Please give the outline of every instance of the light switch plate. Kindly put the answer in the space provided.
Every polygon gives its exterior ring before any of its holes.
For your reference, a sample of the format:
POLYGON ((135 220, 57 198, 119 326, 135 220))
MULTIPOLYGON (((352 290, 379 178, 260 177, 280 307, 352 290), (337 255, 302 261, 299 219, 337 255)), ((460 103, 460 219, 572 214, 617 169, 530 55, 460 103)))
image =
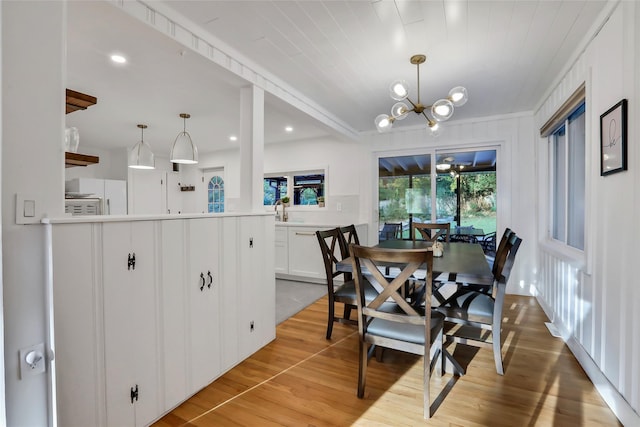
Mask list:
POLYGON ((35 217, 35 200, 25 200, 24 203, 24 217, 29 218, 35 217))
POLYGON ((16 224, 29 224, 40 223, 43 216, 42 207, 42 199, 37 197, 33 194, 16 194, 16 224))

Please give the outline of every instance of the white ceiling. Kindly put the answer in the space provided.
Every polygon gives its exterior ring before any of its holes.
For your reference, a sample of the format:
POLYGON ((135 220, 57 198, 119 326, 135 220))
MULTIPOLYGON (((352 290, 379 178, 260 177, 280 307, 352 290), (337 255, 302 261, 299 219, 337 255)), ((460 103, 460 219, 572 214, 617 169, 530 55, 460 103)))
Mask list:
MULTIPOLYGON (((408 62, 412 54, 425 53, 428 59, 421 67, 421 103, 428 104, 447 94, 451 87, 461 85, 468 89, 469 102, 455 111, 453 120, 532 110, 596 20, 607 1, 584 0, 498 1, 465 0, 413 1, 168 1, 164 3, 334 115, 358 132, 375 130, 373 120, 379 113, 388 113, 393 102, 388 95, 389 82, 402 77, 412 86, 410 97, 415 98, 416 68, 408 62)), ((82 144, 106 148, 132 146, 140 137, 136 123, 148 124, 144 140, 164 153, 182 127, 179 112, 192 114, 186 125, 201 153, 232 146, 227 137, 238 133, 240 89, 246 82, 112 6, 101 2, 68 2, 68 87, 98 97, 98 105, 67 115, 67 126, 79 127, 82 144), (129 58, 127 66, 110 65, 108 55, 117 50, 129 58)), ((332 131, 267 94, 265 142, 316 138, 332 131), (285 134, 284 125, 294 126, 294 133, 285 134)), ((408 117, 400 126, 423 124, 421 117, 408 117)))

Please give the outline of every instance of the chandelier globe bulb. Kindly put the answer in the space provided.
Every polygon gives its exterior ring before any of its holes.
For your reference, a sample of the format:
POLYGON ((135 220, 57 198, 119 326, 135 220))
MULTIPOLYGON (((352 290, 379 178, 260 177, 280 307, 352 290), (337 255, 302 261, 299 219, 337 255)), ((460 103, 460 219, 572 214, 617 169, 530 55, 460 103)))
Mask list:
POLYGON ((390 84, 389 90, 391 98, 397 101, 401 101, 407 98, 409 91, 409 87, 405 80, 395 80, 390 84))
POLYGON ((439 122, 445 121, 449 119, 453 115, 454 109, 452 102, 447 99, 441 99, 432 104, 431 112, 435 120, 439 122))
POLYGON ((411 111, 405 102, 398 102, 393 105, 393 106, 391 110, 391 116, 398 120, 401 120, 407 117, 408 113, 411 111))
POLYGON ((461 86, 458 86, 451 89, 449 93, 449 99, 455 107, 463 106, 468 100, 467 89, 461 86))

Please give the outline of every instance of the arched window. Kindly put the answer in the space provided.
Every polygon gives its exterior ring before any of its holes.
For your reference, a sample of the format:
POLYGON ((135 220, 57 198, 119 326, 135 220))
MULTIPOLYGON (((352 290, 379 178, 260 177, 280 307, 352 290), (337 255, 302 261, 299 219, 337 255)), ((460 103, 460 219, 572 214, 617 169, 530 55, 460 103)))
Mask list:
POLYGON ((210 180, 208 184, 208 213, 219 213, 224 212, 224 180, 219 176, 213 176, 210 180))

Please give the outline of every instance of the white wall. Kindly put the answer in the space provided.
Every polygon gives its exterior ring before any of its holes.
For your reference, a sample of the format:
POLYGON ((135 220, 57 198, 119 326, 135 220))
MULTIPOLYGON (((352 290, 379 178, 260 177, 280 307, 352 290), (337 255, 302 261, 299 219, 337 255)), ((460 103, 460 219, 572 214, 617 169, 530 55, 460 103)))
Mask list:
POLYGON ((638 100, 640 96, 640 86, 636 80, 640 69, 640 7, 634 2, 619 2, 609 19, 572 65, 536 113, 536 130, 545 122, 581 83, 586 83, 587 164, 586 175, 587 196, 586 205, 586 240, 585 257, 560 249, 546 238, 547 218, 545 207, 548 199, 547 192, 546 141, 538 138, 540 227, 540 279, 538 300, 558 328, 583 367, 624 425, 640 425, 640 368, 637 362, 640 351, 640 337, 638 333, 640 297, 635 266, 640 225, 637 220, 640 209, 639 167, 640 151, 637 147, 638 100), (600 115, 623 98, 628 98, 628 171, 600 177, 600 115))
MULTIPOLYGON (((369 197, 363 191, 369 178, 369 153, 365 144, 328 138, 266 145, 264 153, 264 173, 301 171, 322 169, 326 170, 326 208, 310 207, 287 207, 290 222, 322 223, 330 224, 337 223, 348 224, 366 222, 368 218, 363 208, 362 200, 369 197)), ((225 198, 230 211, 234 211, 234 201, 241 197, 239 182, 241 171, 239 165, 239 154, 237 150, 227 150, 200 157, 198 168, 225 167, 225 198)))
POLYGON ((2 252, 4 303, 4 369, 6 393, 7 426, 44 426, 48 425, 47 406, 47 374, 26 378, 20 381, 18 373, 18 350, 46 340, 45 297, 45 246, 44 225, 15 225, 15 193, 30 194, 36 201, 36 209, 57 216, 63 215, 64 167, 63 140, 65 72, 66 7, 64 2, 1 2, 2 12, 2 182, 2 246, 12 250, 2 252))

